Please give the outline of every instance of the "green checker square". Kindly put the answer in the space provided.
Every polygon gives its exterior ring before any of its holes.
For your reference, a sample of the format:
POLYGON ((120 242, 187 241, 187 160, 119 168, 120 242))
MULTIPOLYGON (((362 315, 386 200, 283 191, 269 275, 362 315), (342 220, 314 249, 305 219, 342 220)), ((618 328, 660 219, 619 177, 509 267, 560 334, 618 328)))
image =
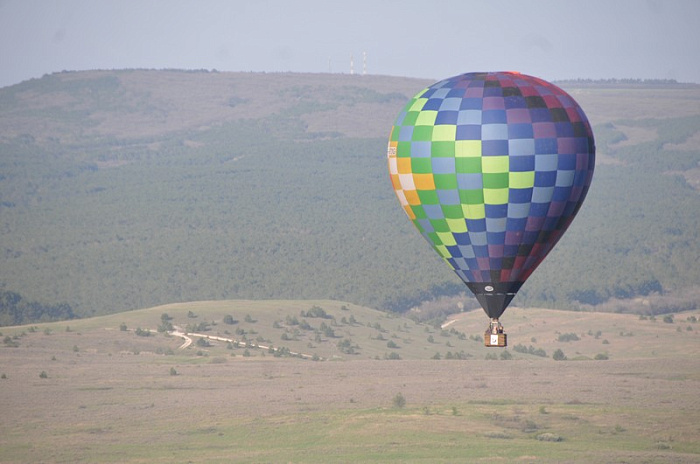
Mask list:
POLYGON ((509 156, 487 156, 482 158, 482 171, 485 173, 505 173, 509 172, 509 156))
POLYGON ((476 205, 484 204, 484 194, 482 189, 471 189, 469 190, 459 190, 459 193, 461 204, 476 205))
POLYGON ((446 219, 459 219, 463 218, 462 206, 461 205, 442 205, 441 207, 443 211, 443 215, 444 215, 446 219))
POLYGON ((514 188, 530 188, 534 187, 535 174, 532 170, 528 172, 509 172, 509 187, 514 188))
POLYGON ((435 125, 433 133, 433 141, 450 141, 454 142, 456 135, 456 125, 435 125))
POLYGON ((454 141, 433 141, 431 144, 431 156, 436 157, 455 157, 455 145, 454 141))
MULTIPOLYGON (((413 205, 411 206, 410 206, 412 211, 416 218, 417 219, 426 219, 427 215, 421 205, 413 205)), ((417 225, 417 220, 416 223, 417 225)))
POLYGON ((415 125, 418 126, 434 126, 437 115, 437 111, 433 110, 427 110, 425 111, 421 111, 418 115, 415 125))
POLYGON ((420 112, 428 100, 427 98, 415 98, 415 100, 414 101, 409 103, 410 106, 409 111, 414 112, 420 112))
POLYGON ((428 205, 429 204, 439 204, 439 199, 437 194, 435 191, 423 190, 418 190, 417 193, 422 204, 428 205))
POLYGON ((411 142, 409 141, 404 141, 402 142, 397 142, 397 157, 406 158, 411 157, 411 142))
POLYGON ((482 173, 482 157, 459 157, 455 158, 455 169, 457 173, 469 174, 478 173, 482 173))
POLYGON ((421 174, 430 174, 432 171, 432 164, 430 158, 411 158, 411 169, 412 173, 421 174))
POLYGON ((400 131, 401 126, 395 126, 397 125, 393 126, 391 132, 389 141, 394 141, 394 142, 398 141, 398 139, 400 131))
POLYGON ((456 175, 452 174, 434 174, 433 177, 436 190, 456 190, 458 186, 457 181, 456 175))
POLYGON ((445 233, 450 231, 449 226, 446 220, 444 219, 431 219, 430 222, 435 232, 445 233))
POLYGON ((436 246, 442 245, 442 243, 437 233, 435 232, 429 232, 431 233, 427 233, 427 235, 433 245, 434 246, 438 247, 436 246))
POLYGON ((402 122, 401 126, 414 126, 419 113, 419 111, 408 111, 402 122))
POLYGON ((483 174, 483 189, 499 189, 508 188, 509 175, 508 171, 503 173, 487 173, 483 174))
POLYGON ((415 126, 413 131, 412 138, 413 141, 432 141, 432 136, 433 126, 415 126))

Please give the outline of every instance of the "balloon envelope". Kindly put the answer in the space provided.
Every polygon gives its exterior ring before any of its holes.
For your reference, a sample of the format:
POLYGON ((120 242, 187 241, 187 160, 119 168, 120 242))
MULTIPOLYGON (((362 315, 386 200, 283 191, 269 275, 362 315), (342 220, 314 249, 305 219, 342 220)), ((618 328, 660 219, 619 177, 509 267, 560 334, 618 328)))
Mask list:
POLYGON ((412 98, 398 116, 391 133, 388 149, 388 165, 394 190, 406 213, 423 236, 474 293, 489 317, 498 319, 524 282, 551 250, 568 227, 581 206, 591 183, 595 160, 594 136, 584 112, 571 96, 555 85, 534 77, 512 72, 462 74, 433 84, 412 98))

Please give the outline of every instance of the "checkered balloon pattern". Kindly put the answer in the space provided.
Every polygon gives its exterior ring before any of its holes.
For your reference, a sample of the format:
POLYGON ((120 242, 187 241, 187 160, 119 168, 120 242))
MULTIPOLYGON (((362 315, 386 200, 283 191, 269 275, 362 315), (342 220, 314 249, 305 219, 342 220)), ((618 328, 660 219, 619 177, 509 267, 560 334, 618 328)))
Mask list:
POLYGON ((556 86, 541 79, 513 72, 466 73, 435 83, 413 97, 399 115, 391 132, 388 150, 388 163, 391 180, 397 196, 406 213, 423 236, 471 289, 509 284, 507 291, 515 292, 541 262, 560 238, 578 211, 591 184, 595 160, 594 136, 584 112, 571 96, 556 86))

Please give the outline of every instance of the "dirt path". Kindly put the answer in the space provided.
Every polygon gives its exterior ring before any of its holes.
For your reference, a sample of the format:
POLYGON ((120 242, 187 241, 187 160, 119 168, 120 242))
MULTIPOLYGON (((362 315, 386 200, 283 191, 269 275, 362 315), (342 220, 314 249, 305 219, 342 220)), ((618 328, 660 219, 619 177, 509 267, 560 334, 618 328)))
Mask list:
MULTIPOLYGON (((169 332, 170 335, 182 338, 184 342, 178 349, 182 350, 185 349, 191 345, 193 341, 190 336, 219 341, 230 343, 235 343, 242 347, 251 348, 256 348, 266 350, 279 351, 279 349, 269 346, 251 343, 229 338, 199 333, 184 333, 180 327, 174 327, 175 330, 169 332)), ((298 357, 306 359, 313 359, 314 355, 292 351, 288 351, 288 354, 294 357, 298 357)), ((320 360, 324 359, 316 357, 320 360)))
POLYGON ((174 330, 170 332, 169 331, 170 335, 178 337, 183 339, 184 341, 183 343, 178 349, 182 350, 187 348, 188 347, 192 344, 192 339, 183 332, 181 328, 174 326, 174 330))

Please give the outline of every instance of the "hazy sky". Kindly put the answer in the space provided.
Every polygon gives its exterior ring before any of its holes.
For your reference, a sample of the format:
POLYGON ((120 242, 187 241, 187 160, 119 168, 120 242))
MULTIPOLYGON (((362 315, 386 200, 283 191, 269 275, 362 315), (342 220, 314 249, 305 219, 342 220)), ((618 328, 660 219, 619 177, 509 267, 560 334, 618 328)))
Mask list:
POLYGON ((442 0, 342 0, 167 0, 0 0, 0 87, 61 70, 149 68, 217 69, 223 71, 281 71, 350 73, 350 57, 354 55, 355 73, 362 73, 362 55, 367 52, 367 73, 440 79, 471 71, 514 70, 551 80, 570 78, 670 78, 685 82, 700 82, 700 1, 696 0, 442 0))

